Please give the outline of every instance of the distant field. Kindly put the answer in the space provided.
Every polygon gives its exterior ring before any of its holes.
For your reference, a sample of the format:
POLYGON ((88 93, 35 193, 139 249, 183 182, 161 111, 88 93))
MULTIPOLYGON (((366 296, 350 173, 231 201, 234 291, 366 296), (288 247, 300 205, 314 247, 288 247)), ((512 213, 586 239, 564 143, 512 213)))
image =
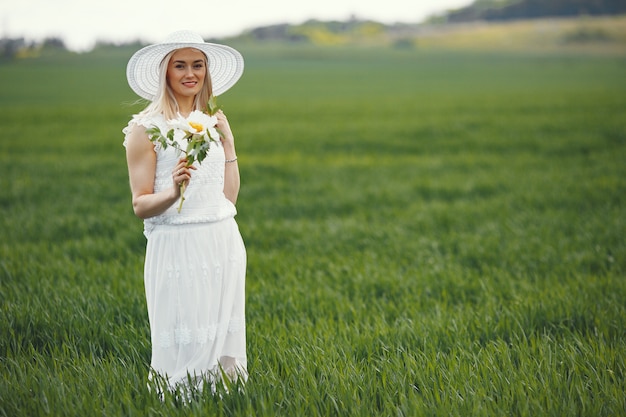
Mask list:
POLYGON ((124 68, 131 51, 97 51, 88 55, 43 57, 0 65, 0 324, 0 416, 359 416, 626 415, 626 84, 624 55, 477 52, 274 46, 241 46, 248 63, 243 80, 221 99, 237 137, 242 180, 237 217, 248 251, 247 308, 250 380, 245 393, 208 397, 185 408, 170 398, 164 405, 145 389, 150 350, 142 277, 144 245, 141 222, 132 215, 121 132, 131 114, 141 109, 125 83, 124 68))
POLYGON ((442 25, 435 25, 421 28, 416 34, 415 44, 418 48, 435 49, 520 51, 540 51, 581 52, 599 54, 626 54, 626 16, 605 16, 598 17, 558 18, 524 20, 508 22, 476 22, 464 24, 442 25))

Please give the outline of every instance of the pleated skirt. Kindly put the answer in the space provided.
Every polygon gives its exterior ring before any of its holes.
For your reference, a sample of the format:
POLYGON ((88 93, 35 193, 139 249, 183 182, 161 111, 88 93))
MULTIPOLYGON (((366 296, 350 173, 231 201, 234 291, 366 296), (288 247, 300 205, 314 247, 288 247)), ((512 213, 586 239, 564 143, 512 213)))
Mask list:
POLYGON ((144 278, 152 347, 151 370, 151 379, 156 376, 172 390, 194 383, 199 387, 207 382, 213 384, 227 375, 230 379, 247 380, 245 300, 246 250, 235 219, 229 218, 218 222, 181 225, 158 225, 148 236, 144 274, 144 278))

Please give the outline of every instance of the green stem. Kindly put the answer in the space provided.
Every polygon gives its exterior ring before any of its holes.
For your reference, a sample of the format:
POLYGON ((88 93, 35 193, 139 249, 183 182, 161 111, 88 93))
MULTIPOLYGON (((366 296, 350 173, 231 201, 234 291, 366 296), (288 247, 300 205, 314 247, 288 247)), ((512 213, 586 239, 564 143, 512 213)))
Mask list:
MULTIPOLYGON (((183 203, 185 199, 184 196, 184 192, 186 188, 186 184, 187 183, 183 182, 179 185, 181 195, 180 202, 178 208, 178 213, 180 213, 181 212, 183 203)), ((189 160, 189 156, 187 156, 187 162, 186 167, 188 167, 192 165, 193 161, 189 160)), ((187 155, 189 154, 185 151, 182 151, 187 155)))
POLYGON ((177 210, 179 214, 181 212, 183 203, 185 199, 184 197, 184 193, 186 186, 185 187, 185 182, 183 182, 179 185, 181 197, 179 205, 177 210))

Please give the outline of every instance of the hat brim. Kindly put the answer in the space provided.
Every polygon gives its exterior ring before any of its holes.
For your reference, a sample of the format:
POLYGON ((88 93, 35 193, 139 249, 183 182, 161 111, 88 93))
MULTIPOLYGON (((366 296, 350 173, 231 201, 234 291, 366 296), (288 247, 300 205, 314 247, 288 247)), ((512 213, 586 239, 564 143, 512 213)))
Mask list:
POLYGON ((213 96, 219 96, 233 86, 243 74, 244 62, 242 55, 236 50, 228 46, 212 43, 165 43, 146 46, 135 53, 128 62, 126 73, 128 82, 132 90, 141 97, 150 101, 154 99, 159 87, 159 69, 162 61, 169 52, 184 48, 194 48, 200 50, 206 55, 208 62, 208 67, 211 78, 213 92, 213 96))

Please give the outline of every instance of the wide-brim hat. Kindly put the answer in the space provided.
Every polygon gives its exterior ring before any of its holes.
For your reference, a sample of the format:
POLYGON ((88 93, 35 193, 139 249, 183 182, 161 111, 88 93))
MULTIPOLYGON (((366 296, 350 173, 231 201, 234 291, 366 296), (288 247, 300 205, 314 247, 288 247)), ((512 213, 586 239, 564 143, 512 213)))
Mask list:
POLYGON ((193 31, 184 30, 172 33, 161 43, 150 45, 138 50, 129 60, 126 73, 128 82, 133 91, 141 97, 150 101, 154 99, 159 87, 160 65, 165 56, 172 51, 183 48, 194 48, 203 52, 207 56, 209 74, 211 76, 213 95, 217 96, 225 92, 235 84, 243 73, 244 63, 243 57, 237 50, 225 45, 205 42, 201 36, 193 31))

